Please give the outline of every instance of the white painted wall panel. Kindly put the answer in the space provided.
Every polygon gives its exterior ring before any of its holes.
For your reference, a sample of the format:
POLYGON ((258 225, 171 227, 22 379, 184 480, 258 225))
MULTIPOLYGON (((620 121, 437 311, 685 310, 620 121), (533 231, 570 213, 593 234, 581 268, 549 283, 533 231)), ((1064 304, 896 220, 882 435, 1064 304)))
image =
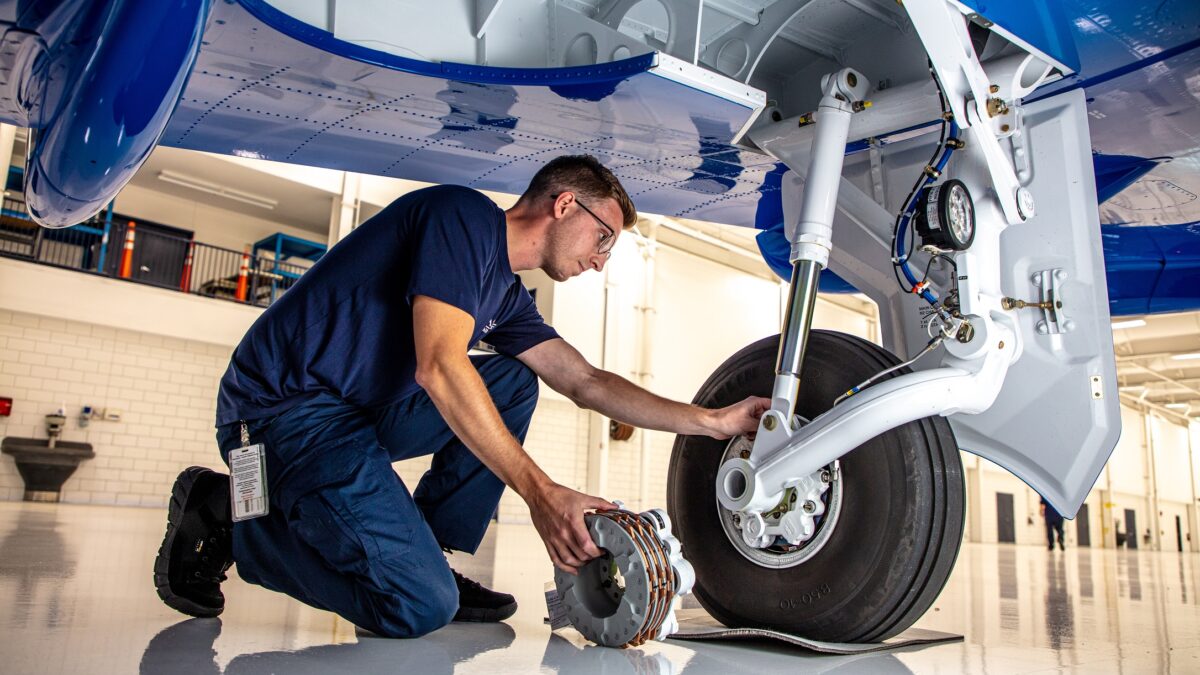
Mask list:
POLYGON ((1197 506, 1200 507, 1200 423, 1193 422, 1189 426, 1189 449, 1191 457, 1191 473, 1192 477, 1193 493, 1197 498, 1197 506))
POLYGON ((1188 504, 1194 499, 1190 476, 1188 433, 1185 427, 1156 415, 1151 415, 1152 446, 1155 454, 1155 465, 1158 491, 1160 500, 1173 501, 1188 504))
POLYGON ((690 401, 707 377, 727 358, 751 342, 778 332, 781 321, 777 300, 778 285, 764 279, 750 276, 688 254, 664 248, 658 256, 657 294, 659 298, 655 358, 659 394, 690 401))
POLYGON ((1122 406, 1122 434, 1108 464, 1113 491, 1135 494, 1144 494, 1146 484, 1145 429, 1143 419, 1138 412, 1122 406))

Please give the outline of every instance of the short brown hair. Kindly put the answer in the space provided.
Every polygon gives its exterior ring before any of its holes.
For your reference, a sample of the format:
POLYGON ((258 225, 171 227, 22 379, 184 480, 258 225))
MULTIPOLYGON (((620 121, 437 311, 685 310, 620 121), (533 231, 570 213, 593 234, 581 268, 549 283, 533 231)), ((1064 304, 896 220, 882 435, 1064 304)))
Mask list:
POLYGON ((637 212, 631 200, 616 176, 593 156, 586 155, 564 155, 551 160, 536 173, 519 201, 531 202, 567 191, 573 192, 585 202, 597 202, 604 199, 614 199, 622 211, 624 229, 632 228, 637 219, 637 212))

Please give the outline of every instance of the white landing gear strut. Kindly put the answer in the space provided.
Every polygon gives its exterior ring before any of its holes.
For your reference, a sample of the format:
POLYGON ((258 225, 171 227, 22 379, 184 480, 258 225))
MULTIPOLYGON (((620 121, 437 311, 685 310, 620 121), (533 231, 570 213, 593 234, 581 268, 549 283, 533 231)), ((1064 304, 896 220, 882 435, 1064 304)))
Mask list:
POLYGON ((926 47, 954 119, 965 140, 965 166, 972 170, 964 177, 977 198, 976 235, 968 250, 956 251, 958 303, 953 312, 935 303, 944 351, 940 368, 902 375, 862 389, 854 388, 830 410, 808 423, 794 413, 820 273, 828 264, 845 148, 854 114, 875 117, 887 112, 866 109, 867 79, 849 67, 824 77, 820 105, 811 117, 812 145, 805 164, 785 136, 798 132, 773 130, 755 142, 797 171, 807 169, 798 222, 790 231, 792 264, 791 292, 778 354, 771 409, 763 415, 751 452, 723 460, 714 485, 720 505, 731 512, 745 542, 760 549, 778 544, 797 545, 811 537, 814 514, 789 514, 788 496, 815 484, 833 461, 877 435, 924 417, 987 411, 999 394, 1009 367, 1021 352, 1021 336, 1001 302, 998 234, 1010 224, 1022 222, 1032 210, 1027 195, 1020 194, 1012 165, 997 145, 1001 127, 993 120, 999 107, 983 67, 976 60, 961 18, 943 3, 915 0, 905 5, 926 47), (764 514, 777 514, 782 507, 790 517, 765 520, 764 514))

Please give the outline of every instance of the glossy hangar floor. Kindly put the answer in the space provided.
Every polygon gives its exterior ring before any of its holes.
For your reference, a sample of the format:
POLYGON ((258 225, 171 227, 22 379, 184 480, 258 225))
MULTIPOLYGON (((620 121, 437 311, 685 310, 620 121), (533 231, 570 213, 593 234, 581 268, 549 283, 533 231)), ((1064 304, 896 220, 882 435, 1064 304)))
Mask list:
POLYGON ((918 626, 964 634, 966 641, 879 655, 824 656, 765 643, 707 644, 668 642, 628 651, 593 647, 571 629, 553 635, 544 624, 543 584, 551 578, 551 567, 531 525, 495 525, 477 557, 455 556, 456 568, 517 595, 522 608, 506 625, 453 625, 419 640, 358 639, 348 622, 233 578, 226 584, 227 610, 219 620, 189 620, 160 604, 151 585, 151 565, 165 517, 160 510, 0 502, 0 672, 9 673, 489 673, 594 673, 642 675, 807 672, 959 673, 964 672, 1200 672, 1200 555, 1083 549, 1054 552, 1031 546, 965 545, 947 589, 918 626))

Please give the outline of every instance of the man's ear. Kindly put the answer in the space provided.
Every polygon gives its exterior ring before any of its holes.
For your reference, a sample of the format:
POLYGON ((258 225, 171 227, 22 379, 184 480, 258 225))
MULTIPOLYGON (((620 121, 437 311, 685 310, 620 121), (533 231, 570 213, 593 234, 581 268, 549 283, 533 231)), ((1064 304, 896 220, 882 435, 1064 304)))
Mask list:
POLYGON ((575 196, 573 192, 565 191, 558 194, 553 203, 553 216, 556 220, 565 217, 567 209, 575 200, 575 196))

